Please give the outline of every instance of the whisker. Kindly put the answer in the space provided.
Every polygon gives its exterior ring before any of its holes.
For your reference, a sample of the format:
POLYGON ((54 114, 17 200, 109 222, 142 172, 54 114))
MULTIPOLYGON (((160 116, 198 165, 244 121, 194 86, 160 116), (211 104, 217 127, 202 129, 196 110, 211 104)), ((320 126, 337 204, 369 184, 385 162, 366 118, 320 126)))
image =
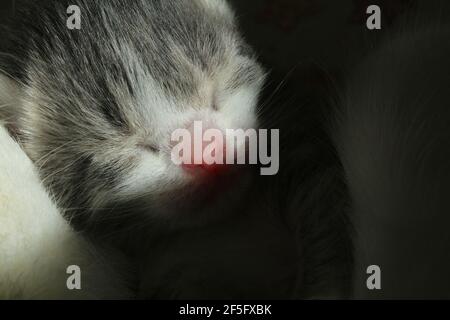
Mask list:
POLYGON ((51 156, 55 155, 64 150, 60 150, 62 149, 66 146, 73 143, 76 139, 76 138, 65 143, 58 147, 43 155, 43 156, 34 162, 37 164, 38 164, 38 170, 42 170, 43 166, 47 163, 51 156), (42 160, 42 164, 41 162, 42 160))

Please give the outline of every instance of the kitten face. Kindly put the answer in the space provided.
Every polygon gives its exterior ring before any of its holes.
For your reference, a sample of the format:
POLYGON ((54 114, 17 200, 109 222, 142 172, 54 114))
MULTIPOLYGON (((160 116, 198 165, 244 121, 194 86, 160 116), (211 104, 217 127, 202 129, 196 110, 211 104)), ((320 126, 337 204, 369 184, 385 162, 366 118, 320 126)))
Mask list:
MULTIPOLYGON (((26 150, 40 168, 44 182, 60 200, 69 213, 87 210, 93 218, 100 212, 106 214, 113 209, 134 204, 152 216, 170 217, 193 211, 200 214, 211 203, 212 193, 224 194, 225 183, 237 187, 240 178, 234 181, 231 173, 219 178, 198 177, 171 162, 171 135, 174 130, 189 127, 196 120, 220 130, 256 128, 257 124, 255 108, 264 77, 262 70, 248 50, 237 31, 233 17, 225 2, 201 0, 192 1, 170 0, 125 2, 124 1, 72 1, 81 7, 82 14, 82 30, 72 31, 65 28, 65 5, 51 1, 45 7, 38 7, 40 22, 31 29, 25 16, 20 30, 28 32, 29 41, 25 50, 14 53, 26 61, 26 69, 14 68, 10 71, 25 82, 22 104, 23 115, 20 125, 24 134, 26 150)), ((230 202, 230 198, 226 197, 221 201, 230 202)))

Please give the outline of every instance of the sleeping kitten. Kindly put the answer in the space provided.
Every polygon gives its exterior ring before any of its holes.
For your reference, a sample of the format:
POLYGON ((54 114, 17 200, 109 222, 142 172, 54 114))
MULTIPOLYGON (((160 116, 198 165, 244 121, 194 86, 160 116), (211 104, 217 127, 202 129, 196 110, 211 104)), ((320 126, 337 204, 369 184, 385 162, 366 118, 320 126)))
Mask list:
POLYGON ((264 78, 264 72, 238 32, 233 14, 225 2, 220 0, 170 1, 79 1, 41 1, 35 4, 28 3, 16 18, 9 44, 1 64, 6 74, 15 80, 20 99, 15 107, 22 140, 27 153, 39 168, 43 183, 51 190, 74 223, 85 228, 109 220, 113 222, 119 217, 143 212, 139 217, 139 226, 156 217, 164 221, 191 224, 198 220, 219 216, 228 203, 234 203, 246 171, 230 172, 214 177, 198 169, 194 173, 171 162, 171 134, 175 129, 191 127, 195 120, 220 130, 257 128, 256 103, 264 78), (66 26, 68 3, 81 7, 82 30, 69 30, 66 26))
POLYGON ((298 272, 297 251, 279 215, 269 211, 260 201, 248 201, 258 196, 251 190, 253 174, 251 168, 228 168, 219 174, 212 174, 202 168, 187 169, 173 164, 170 156, 171 134, 175 129, 191 127, 196 119, 218 130, 258 128, 256 104, 264 79, 264 72, 238 31, 233 13, 224 0, 95 1, 91 0, 72 1, 58 1, 22 2, 8 34, 8 44, 0 59, 1 70, 9 77, 8 86, 14 85, 7 114, 13 115, 24 149, 39 169, 43 183, 57 200, 70 222, 93 238, 106 238, 123 249, 135 260, 140 270, 138 296, 160 298, 171 296, 197 298, 214 297, 289 297, 298 272), (66 9, 69 3, 81 8, 82 30, 66 29, 66 9), (222 287, 212 280, 202 280, 201 288, 196 286, 201 269, 205 279, 222 274, 222 287), (170 276, 158 276, 160 271, 170 274, 176 269, 184 272, 180 281, 170 276), (219 218, 233 213, 239 217, 224 223, 219 218), (191 231, 181 236, 177 231, 182 226, 189 226, 191 231), (181 238, 183 246, 172 245, 164 249, 164 243, 174 242, 181 238), (167 295, 159 290, 161 286, 167 290, 174 285, 175 289, 167 295), (206 221, 215 224, 209 228, 197 230, 206 221), (257 207, 244 209, 246 204, 258 203, 257 207), (231 262, 241 260, 241 264, 231 262))
MULTIPOLYGON (((382 266, 383 297, 448 297, 449 282, 445 275, 449 265, 447 229, 448 154, 448 65, 448 27, 410 31, 394 37, 363 63, 349 82, 338 113, 331 111, 334 125, 330 132, 317 134, 315 126, 324 127, 323 114, 310 123, 305 108, 283 109, 281 126, 285 129, 282 166, 279 176, 264 180, 245 168, 230 168, 216 176, 200 168, 191 171, 170 162, 171 134, 177 128, 190 128, 196 119, 221 130, 259 127, 256 106, 264 80, 264 72, 239 34, 233 14, 224 1, 216 0, 101 1, 80 0, 69 2, 80 6, 82 14, 82 30, 70 30, 65 27, 67 1, 25 2, 8 35, 6 51, 0 56, 0 66, 9 79, 0 81, 0 87, 10 94, 2 99, 7 106, 0 115, 8 118, 28 154, 38 168, 42 180, 72 223, 95 239, 105 237, 121 246, 137 262, 139 282, 136 295, 141 298, 239 298, 346 297, 353 284, 355 298, 378 296, 366 290, 367 266, 373 264, 382 266), (356 233, 352 244, 347 219, 349 206, 356 233), (356 248, 355 279, 351 281, 353 243, 356 248), (222 218, 236 211, 232 219, 222 218)), ((76 238, 45 195, 45 205, 64 234, 77 243, 86 241, 76 238)), ((76 249, 74 256, 93 256, 76 249)), ((3 133, 6 145, 13 142, 3 133)))

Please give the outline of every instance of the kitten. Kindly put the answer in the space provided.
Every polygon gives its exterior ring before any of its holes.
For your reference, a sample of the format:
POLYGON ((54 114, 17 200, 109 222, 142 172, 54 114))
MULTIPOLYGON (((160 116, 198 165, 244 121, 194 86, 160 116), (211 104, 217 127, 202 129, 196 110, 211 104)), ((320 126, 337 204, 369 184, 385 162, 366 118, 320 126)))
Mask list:
POLYGON ((139 226, 154 218, 171 223, 193 223, 198 220, 219 216, 228 203, 234 203, 246 171, 228 172, 219 177, 211 177, 198 170, 194 174, 171 162, 171 134, 175 129, 188 128, 197 120, 219 130, 257 128, 256 102, 264 79, 264 72, 237 30, 234 15, 225 2, 220 0, 170 1, 81 1, 43 1, 27 4, 15 19, 9 43, 1 63, 6 74, 15 79, 20 98, 16 106, 19 130, 26 152, 40 169, 42 180, 76 225, 86 228, 108 220, 114 223, 120 215, 143 213, 139 218, 139 226), (81 7, 82 30, 69 30, 66 26, 68 3, 81 7))
MULTIPOLYGON (((285 130, 282 171, 268 183, 245 168, 233 169, 215 177, 197 167, 195 174, 173 164, 170 158, 170 133, 177 128, 189 128, 196 119, 218 129, 259 127, 257 102, 264 80, 264 71, 238 32, 234 15, 223 0, 107 1, 80 0, 69 3, 79 5, 82 13, 82 30, 69 30, 65 27, 67 2, 44 1, 37 4, 28 3, 18 16, 0 64, 9 79, 1 83, 11 94, 3 100, 10 106, 2 112, 12 120, 27 153, 39 169, 42 180, 72 223, 92 236, 102 235, 123 246, 138 263, 138 296, 142 298, 202 298, 345 297, 353 284, 355 297, 377 297, 377 292, 368 293, 366 285, 367 265, 380 264, 383 274, 383 297, 448 297, 447 260, 448 241, 446 235, 448 205, 446 199, 448 187, 448 98, 446 90, 449 48, 446 42, 450 33, 446 27, 410 30, 393 37, 363 63, 349 82, 338 112, 331 111, 333 125, 327 136, 308 132, 304 110, 283 109, 281 125, 285 130), (356 235, 352 243, 347 218, 349 205, 356 235), (349 270, 352 266, 352 245, 356 247, 353 283, 349 270), (217 219, 238 209, 233 219, 217 219)), ((73 232, 66 225, 64 235, 73 232)))
POLYGON ((5 53, 0 56, 3 73, 9 76, 8 85, 16 84, 10 100, 15 104, 8 110, 14 117, 24 149, 39 169, 43 184, 48 188, 71 223, 97 241, 104 238, 122 248, 139 265, 138 297, 168 297, 157 288, 171 288, 175 281, 164 276, 158 277, 158 269, 168 273, 181 266, 174 259, 167 261, 166 257, 178 256, 184 265, 186 256, 195 257, 187 267, 196 271, 184 273, 170 296, 209 298, 214 290, 218 297, 289 297, 293 281, 286 281, 297 276, 297 253, 286 229, 280 222, 281 217, 272 213, 262 214, 265 208, 244 209, 250 195, 256 196, 250 188, 254 172, 249 168, 231 168, 219 175, 211 175, 200 168, 190 171, 171 163, 170 152, 172 131, 179 128, 189 128, 196 119, 220 130, 258 128, 258 119, 256 106, 265 75, 254 54, 238 32, 234 15, 224 0, 95 1, 80 0, 69 3, 79 5, 82 15, 82 30, 70 30, 65 27, 68 1, 43 1, 25 4, 13 21, 5 53), (212 278, 200 288, 193 285, 202 269, 206 279, 219 273, 222 266, 223 285, 229 287, 230 292, 216 285, 212 278), (164 248, 163 243, 184 239, 181 249, 175 245, 164 248), (225 243, 236 245, 238 254, 222 249, 225 243), (235 213, 238 217, 225 223, 219 217, 235 213), (226 269, 222 261, 227 259, 231 262, 241 259, 241 264, 230 263, 226 269), (191 231, 179 236, 179 228, 188 226, 191 231), (215 225, 199 230, 206 220, 215 225), (199 244, 207 260, 200 259, 199 244), (278 292, 273 286, 282 286, 278 292))

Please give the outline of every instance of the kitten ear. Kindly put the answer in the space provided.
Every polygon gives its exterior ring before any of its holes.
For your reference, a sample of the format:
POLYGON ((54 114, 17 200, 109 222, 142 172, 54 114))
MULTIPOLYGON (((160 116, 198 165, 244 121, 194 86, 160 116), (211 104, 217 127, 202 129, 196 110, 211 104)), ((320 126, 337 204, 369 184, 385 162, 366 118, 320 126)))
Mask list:
POLYGON ((0 73, 0 123, 3 123, 14 136, 17 132, 17 123, 19 116, 19 107, 20 95, 21 91, 20 86, 17 82, 6 76, 0 73))

